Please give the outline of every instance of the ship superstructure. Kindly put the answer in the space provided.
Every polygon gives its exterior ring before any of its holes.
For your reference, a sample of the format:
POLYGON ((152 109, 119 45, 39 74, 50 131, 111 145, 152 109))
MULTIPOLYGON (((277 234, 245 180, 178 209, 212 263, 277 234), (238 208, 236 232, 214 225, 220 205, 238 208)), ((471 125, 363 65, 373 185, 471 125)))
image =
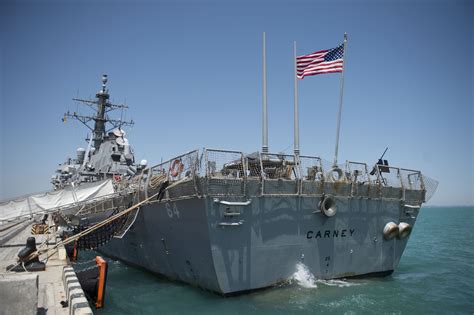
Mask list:
POLYGON ((76 99, 72 99, 89 107, 95 111, 95 115, 81 115, 75 112, 71 113, 69 111, 64 114, 63 122, 65 122, 69 119, 78 120, 91 131, 91 135, 88 140, 88 145, 87 149, 81 148, 77 148, 77 156, 75 160, 70 158, 59 166, 51 181, 55 189, 61 189, 68 185, 74 184, 79 185, 84 182, 93 182, 103 180, 109 178, 114 178, 118 180, 124 176, 132 176, 137 170, 137 166, 134 165, 135 161, 133 151, 126 137, 126 134, 122 127, 127 126, 132 126, 135 122, 113 119, 109 117, 109 113, 114 110, 123 110, 129 107, 124 104, 114 104, 109 101, 110 96, 107 87, 108 76, 103 74, 102 81, 102 88, 96 94, 96 100, 76 99))

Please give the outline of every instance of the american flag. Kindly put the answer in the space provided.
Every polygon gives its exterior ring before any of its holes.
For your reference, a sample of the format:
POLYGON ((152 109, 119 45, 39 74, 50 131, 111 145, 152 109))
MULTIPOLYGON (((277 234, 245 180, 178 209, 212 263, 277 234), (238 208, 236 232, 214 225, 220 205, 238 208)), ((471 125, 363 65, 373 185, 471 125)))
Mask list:
POLYGON ((297 78, 302 79, 306 76, 322 74, 328 73, 343 72, 343 65, 344 45, 342 44, 337 47, 332 49, 318 51, 308 55, 299 56, 295 59, 297 59, 297 78))

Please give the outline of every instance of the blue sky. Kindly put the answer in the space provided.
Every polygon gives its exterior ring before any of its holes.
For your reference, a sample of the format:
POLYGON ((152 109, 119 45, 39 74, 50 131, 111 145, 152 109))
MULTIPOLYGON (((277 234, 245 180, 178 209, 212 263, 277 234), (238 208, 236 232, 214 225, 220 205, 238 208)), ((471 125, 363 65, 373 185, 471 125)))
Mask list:
MULTIPOLYGON (((74 157, 76 148, 85 145, 86 129, 73 120, 64 125, 60 120, 64 111, 78 109, 72 97, 92 97, 99 88, 101 73, 108 73, 110 92, 114 101, 130 104, 126 117, 136 120, 136 126, 127 130, 138 160, 145 158, 152 164, 192 149, 206 147, 226 148, 252 152, 261 148, 261 39, 263 30, 267 35, 267 60, 270 152, 292 151, 293 135, 293 83, 292 44, 296 39, 299 54, 335 47, 342 41, 344 31, 349 37, 346 61, 344 105, 339 152, 339 161, 352 160, 373 163, 388 145, 387 157, 393 165, 422 170, 427 175, 441 181, 430 205, 473 205, 473 33, 474 7, 471 1, 117 1, 6 1, 0 2, 0 199, 50 189, 49 180, 57 165, 69 156, 74 157)), ((328 160, 333 157, 339 89, 339 73, 305 78, 299 85, 301 152, 307 155, 319 155, 328 160)))

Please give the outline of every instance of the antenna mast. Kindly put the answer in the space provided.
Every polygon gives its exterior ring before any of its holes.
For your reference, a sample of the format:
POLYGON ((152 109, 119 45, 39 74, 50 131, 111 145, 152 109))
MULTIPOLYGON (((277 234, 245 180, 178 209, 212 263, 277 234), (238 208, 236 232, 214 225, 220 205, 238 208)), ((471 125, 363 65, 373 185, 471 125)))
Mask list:
POLYGON ((263 91, 262 96, 263 96, 262 103, 262 118, 263 122, 262 131, 262 153, 268 153, 268 124, 267 101, 267 93, 266 70, 266 35, 264 31, 263 36, 262 63, 263 67, 262 72, 263 81, 262 83, 263 87, 263 91))
POLYGON ((102 77, 102 88, 96 95, 96 100, 90 100, 73 98, 74 101, 80 102, 88 106, 94 110, 96 110, 96 116, 88 116, 80 115, 75 112, 71 114, 68 110, 64 115, 63 121, 66 122, 67 118, 71 118, 79 121, 92 131, 93 133, 94 148, 97 150, 100 146, 106 133, 112 129, 116 128, 120 128, 123 126, 133 126, 134 124, 133 120, 128 121, 116 120, 108 118, 107 113, 116 109, 126 109, 129 107, 124 104, 113 104, 108 101, 110 96, 106 85, 109 77, 105 74, 102 77), (113 126, 106 131, 106 122, 113 126), (88 123, 94 120, 94 125, 93 127, 88 123))

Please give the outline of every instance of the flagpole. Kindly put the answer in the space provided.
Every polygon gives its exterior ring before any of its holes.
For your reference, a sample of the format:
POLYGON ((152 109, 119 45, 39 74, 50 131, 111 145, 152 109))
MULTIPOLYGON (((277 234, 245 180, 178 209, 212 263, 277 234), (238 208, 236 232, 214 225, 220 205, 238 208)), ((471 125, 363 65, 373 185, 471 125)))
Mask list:
POLYGON ((334 162, 333 166, 337 166, 338 154, 339 137, 340 133, 340 129, 341 117, 343 100, 344 78, 344 73, 346 61, 345 56, 346 52, 347 40, 347 33, 344 34, 343 51, 343 68, 341 73, 340 90, 340 98, 338 116, 337 120, 336 141, 334 158, 334 162))
POLYGON ((294 152, 295 156, 299 156, 300 151, 299 142, 299 123, 298 102, 298 85, 297 70, 296 41, 294 41, 294 61, 293 59, 294 65, 294 152))
POLYGON ((262 110, 263 114, 262 141, 262 152, 264 153, 268 153, 268 125, 267 102, 267 94, 266 71, 266 39, 265 32, 263 32, 263 51, 262 55, 263 61, 263 83, 262 81, 263 87, 263 96, 262 105, 263 109, 262 110))

